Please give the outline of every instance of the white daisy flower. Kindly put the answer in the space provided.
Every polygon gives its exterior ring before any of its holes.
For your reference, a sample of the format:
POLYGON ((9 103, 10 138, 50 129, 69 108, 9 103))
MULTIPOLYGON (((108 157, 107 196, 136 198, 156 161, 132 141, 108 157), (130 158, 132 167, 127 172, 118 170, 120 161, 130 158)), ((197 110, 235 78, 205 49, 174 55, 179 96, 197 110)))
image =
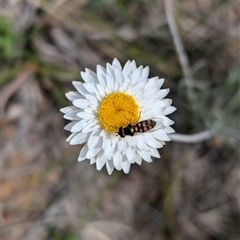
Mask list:
POLYGON ((164 98, 169 93, 169 89, 160 89, 163 84, 164 80, 157 77, 148 78, 150 68, 141 66, 137 67, 135 61, 129 61, 122 67, 118 60, 114 59, 112 64, 107 63, 106 68, 98 65, 96 73, 88 69, 81 73, 84 82, 73 81, 73 84, 77 91, 70 91, 65 96, 72 102, 72 106, 66 107, 60 110, 65 114, 64 118, 73 121, 66 125, 64 129, 72 133, 66 140, 72 145, 79 144, 84 144, 77 160, 82 161, 89 158, 91 164, 96 163, 97 170, 101 170, 105 164, 109 175, 113 172, 114 168, 129 173, 131 164, 136 163, 141 165, 142 159, 148 162, 152 162, 152 157, 161 158, 157 148, 162 148, 166 141, 170 141, 168 134, 175 131, 170 127, 174 122, 165 116, 177 110, 175 107, 171 106, 172 100, 164 98))

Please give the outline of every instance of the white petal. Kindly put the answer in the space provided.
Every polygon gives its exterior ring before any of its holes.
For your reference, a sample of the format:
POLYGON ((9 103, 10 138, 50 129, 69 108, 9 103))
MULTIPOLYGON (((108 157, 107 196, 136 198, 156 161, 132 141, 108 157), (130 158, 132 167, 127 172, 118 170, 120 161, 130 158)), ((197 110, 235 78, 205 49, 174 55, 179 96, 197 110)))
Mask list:
POLYGON ((146 147, 145 141, 144 140, 141 134, 135 136, 137 147, 140 149, 145 149, 146 147))
POLYGON ((88 94, 84 96, 86 97, 86 99, 91 103, 95 105, 98 105, 98 101, 96 97, 92 95, 88 94))
POLYGON ((158 107, 159 108, 164 107, 168 107, 170 104, 171 106, 172 100, 168 99, 164 99, 162 100, 153 102, 152 104, 151 102, 151 108, 155 108, 158 107))
POLYGON ((137 63, 133 60, 130 65, 131 65, 131 69, 132 71, 131 70, 132 73, 137 69, 136 64, 137 63))
POLYGON ((120 83, 117 81, 115 81, 114 86, 114 91, 119 91, 120 87, 120 83))
POLYGON ((90 82, 91 84, 91 81, 89 77, 90 77, 90 75, 82 71, 81 70, 80 74, 82 78, 85 82, 90 82))
POLYGON ((146 91, 144 91, 144 93, 142 97, 150 97, 156 95, 156 94, 158 90, 155 88, 153 86, 150 90, 146 91))
POLYGON ((167 115, 171 114, 172 113, 176 110, 176 107, 170 106, 168 107, 164 110, 162 114, 167 115))
POLYGON ((161 88, 165 80, 162 78, 160 79, 158 79, 158 87, 161 88))
POLYGON ((140 89, 140 91, 138 91, 138 92, 135 96, 136 99, 141 99, 143 95, 144 91, 144 89, 140 89))
POLYGON ((111 175, 114 169, 114 166, 112 161, 107 161, 106 164, 107 170, 109 175, 111 175))
POLYGON ((161 148, 162 146, 163 145, 159 143, 151 134, 151 132, 148 132, 144 133, 144 139, 147 145, 148 145, 154 148, 161 148))
POLYGON ((82 82, 76 81, 74 81, 72 82, 74 86, 79 93, 84 96, 85 94, 89 94, 89 93, 84 87, 82 82))
POLYGON ((149 74, 149 67, 148 66, 144 68, 141 75, 140 80, 141 82, 143 79, 147 79, 149 74))
POLYGON ((148 153, 145 151, 137 150, 137 152, 142 158, 143 159, 147 162, 152 162, 152 160, 149 154, 150 153, 148 153))
POLYGON ((141 84, 137 84, 130 89, 132 94, 136 96, 141 89, 142 91, 142 87, 141 84))
POLYGON ((117 137, 113 134, 111 134, 111 146, 114 147, 115 147, 118 141, 118 137, 117 137))
POLYGON ((111 77, 114 81, 115 78, 114 73, 114 69, 108 62, 106 65, 106 70, 108 75, 111 76, 111 77))
POLYGON ((80 132, 87 124, 87 120, 83 119, 84 120, 79 121, 72 127, 71 131, 74 132, 80 132))
POLYGON ((92 147, 90 148, 95 148, 99 141, 100 143, 100 139, 102 139, 103 138, 99 137, 99 134, 100 130, 96 130, 92 132, 88 140, 88 144, 89 148, 92 147))
POLYGON ((88 74, 89 81, 87 82, 94 84, 98 83, 97 74, 91 70, 86 68, 85 70, 86 74, 88 74))
POLYGON ((96 157, 94 157, 90 159, 90 163, 91 165, 95 163, 96 163, 96 157))
POLYGON ((124 76, 125 77, 132 71, 131 66, 131 62, 128 60, 124 66, 122 73, 124 76))
MULTIPOLYGON (((152 109, 148 111, 144 112, 146 111, 142 111, 142 114, 141 119, 145 120, 149 119, 153 119, 158 117, 158 112, 160 111, 156 108, 155 108, 153 109, 152 109)), ((162 116, 161 114, 160 116, 162 116)))
POLYGON ((167 126, 174 124, 174 121, 173 121, 167 117, 163 115, 161 117, 163 121, 163 123, 166 127, 167 126))
POLYGON ((96 127, 96 122, 94 121, 90 122, 82 129, 83 134, 84 133, 92 132, 94 127, 95 125, 96 127))
POLYGON ((101 67, 103 66, 97 65, 97 75, 99 82, 100 85, 102 86, 106 86, 106 82, 105 78, 106 80, 106 75, 105 68, 101 67))
POLYGON ((123 73, 120 69, 116 68, 114 70, 115 78, 116 82, 120 83, 121 84, 122 84, 124 77, 123 73))
POLYGON ((119 61, 117 60, 119 59, 114 58, 113 63, 112 61, 112 65, 114 68, 118 68, 118 69, 122 70, 122 67, 119 61))
POLYGON ((137 139, 136 141, 137 137, 137 136, 132 137, 130 136, 126 136, 125 138, 128 144, 131 148, 134 148, 137 144, 137 139))
POLYGON ((113 162, 114 166, 117 170, 121 170, 122 168, 122 154, 118 151, 116 151, 113 155, 113 162))
POLYGON ((101 149, 99 148, 92 148, 90 149, 89 149, 86 155, 86 158, 90 159, 94 157, 98 154, 101 149))
POLYGON ((105 151, 105 157, 109 160, 113 158, 113 153, 115 149, 115 146, 110 146, 106 148, 105 151))
POLYGON ((130 170, 130 167, 131 165, 129 161, 124 161, 122 164, 122 168, 125 174, 128 174, 130 170))
POLYGON ((59 110, 63 113, 66 113, 74 110, 78 110, 78 108, 74 106, 69 106, 67 107, 62 108, 59 110))
POLYGON ((139 165, 143 164, 142 163, 142 158, 140 156, 136 154, 135 158, 135 162, 139 165))
POLYGON ((106 94, 105 89, 104 87, 98 84, 96 86, 100 95, 103 96, 106 94))
POLYGON ((131 80, 132 84, 134 85, 140 81, 140 78, 142 73, 143 67, 141 66, 137 68, 132 75, 131 80))
POLYGON ((166 133, 162 130, 156 130, 158 131, 151 132, 153 137, 154 137, 159 140, 164 141, 170 141, 171 140, 166 133))
MULTIPOLYGON (((111 147, 111 143, 112 141, 110 136, 109 135, 105 136, 102 136, 100 132, 100 136, 104 137, 104 140, 102 148, 105 149, 108 147, 111 147)), ((104 131, 105 133, 105 130, 104 131)))
POLYGON ((72 133, 66 140, 66 142, 70 142, 78 133, 72 133))
POLYGON ((96 118, 92 113, 80 112, 76 115, 79 117, 86 119, 92 120, 96 118))
MULTIPOLYGON (((86 90, 91 94, 95 96, 97 93, 98 95, 98 90, 96 89, 96 85, 95 84, 85 83, 83 85, 86 90)), ((86 98, 86 95, 85 96, 86 98)))
POLYGON ((160 100, 161 99, 165 97, 169 92, 169 89, 162 89, 158 91, 157 96, 160 100))
POLYGON ((71 102, 76 99, 83 98, 82 96, 79 92, 75 91, 71 91, 65 94, 69 101, 70 100, 71 102))
POLYGON ((109 134, 108 133, 106 130, 102 129, 101 133, 100 131, 100 136, 104 138, 107 138, 109 134))
POLYGON ((124 81, 122 85, 121 86, 121 90, 119 91, 126 92, 127 92, 127 90, 129 87, 130 83, 128 81, 124 81))
MULTIPOLYGON (((103 142, 103 138, 99 137, 99 141, 98 141, 96 146, 94 147, 99 148, 101 148, 101 152, 103 150, 102 147, 103 142)), ((91 146, 92 148, 92 145, 91 146)))
POLYGON ((114 82, 111 76, 107 74, 106 75, 106 83, 108 88, 112 91, 114 91, 114 82))
POLYGON ((69 144, 71 145, 75 145, 80 144, 87 142, 88 138, 89 138, 89 134, 87 133, 83 133, 81 132, 77 134, 70 140, 69 144))
POLYGON ((100 171, 103 167, 105 164, 107 160, 105 156, 103 151, 101 151, 98 155, 97 161, 96 162, 96 166, 97 170, 99 170, 100 171))
POLYGON ((84 99, 77 99, 73 101, 73 105, 79 108, 83 109, 89 107, 90 103, 88 100, 84 99))
POLYGON ((83 79, 85 83, 95 84, 98 83, 97 77, 96 73, 87 68, 86 67, 85 72, 80 72, 80 74, 83 79))
POLYGON ((157 149, 155 148, 149 148, 150 152, 150 155, 156 158, 160 158, 160 155, 157 149))
POLYGON ((71 131, 72 127, 80 121, 74 121, 69 123, 63 128, 66 129, 64 130, 71 131))
POLYGON ((80 111, 79 110, 75 110, 67 113, 63 116, 65 119, 72 120, 80 120, 79 116, 78 118, 78 114, 80 111))
POLYGON ((155 78, 150 78, 147 82, 146 86, 144 87, 145 89, 145 91, 147 91, 155 87, 156 89, 156 85, 158 78, 159 77, 153 77, 155 78))
POLYGON ((126 143, 125 139, 120 139, 117 144, 118 144, 118 148, 121 152, 126 151, 126 143))
POLYGON ((176 131, 171 127, 169 126, 164 128, 164 132, 168 134, 173 133, 176 131))
POLYGON ((126 153, 127 158, 130 163, 134 163, 135 162, 135 158, 136 154, 135 153, 132 149, 133 148, 127 148, 126 153))
POLYGON ((78 161, 82 161, 86 159, 87 159, 86 156, 86 155, 88 151, 89 150, 87 145, 84 145, 80 152, 78 159, 78 161))

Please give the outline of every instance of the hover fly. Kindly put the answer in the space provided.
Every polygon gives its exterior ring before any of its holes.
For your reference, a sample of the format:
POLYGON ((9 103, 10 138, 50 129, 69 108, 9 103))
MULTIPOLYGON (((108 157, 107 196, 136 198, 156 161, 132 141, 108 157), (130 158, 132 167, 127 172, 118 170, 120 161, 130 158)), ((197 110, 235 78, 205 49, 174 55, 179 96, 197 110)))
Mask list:
POLYGON ((146 132, 154 128, 156 126, 157 122, 151 119, 149 119, 147 120, 141 121, 135 124, 129 124, 125 127, 120 127, 118 131, 118 135, 120 135, 120 137, 125 138, 125 136, 133 136, 138 133, 141 133, 146 132))

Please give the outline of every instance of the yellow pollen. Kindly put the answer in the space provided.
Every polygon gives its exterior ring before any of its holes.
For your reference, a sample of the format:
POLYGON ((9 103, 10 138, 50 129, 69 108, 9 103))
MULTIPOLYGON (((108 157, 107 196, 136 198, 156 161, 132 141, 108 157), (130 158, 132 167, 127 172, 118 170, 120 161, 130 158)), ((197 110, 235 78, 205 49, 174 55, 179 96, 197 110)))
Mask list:
POLYGON ((126 126, 131 123, 135 123, 138 121, 139 115, 139 108, 135 100, 132 96, 122 92, 116 92, 109 94, 103 98, 99 106, 98 112, 97 112, 100 123, 102 127, 106 130, 110 132, 118 132, 119 128, 125 126, 126 126))

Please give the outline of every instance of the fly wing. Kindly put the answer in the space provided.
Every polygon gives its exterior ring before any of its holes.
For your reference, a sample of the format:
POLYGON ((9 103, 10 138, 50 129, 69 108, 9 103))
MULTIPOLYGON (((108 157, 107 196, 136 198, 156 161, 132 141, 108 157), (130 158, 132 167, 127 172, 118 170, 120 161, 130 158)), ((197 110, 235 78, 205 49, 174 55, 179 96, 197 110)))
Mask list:
POLYGON ((153 118, 152 120, 154 123, 154 127, 152 124, 152 129, 148 131, 155 131, 160 129, 164 129, 165 127, 163 119, 159 118, 153 118))

